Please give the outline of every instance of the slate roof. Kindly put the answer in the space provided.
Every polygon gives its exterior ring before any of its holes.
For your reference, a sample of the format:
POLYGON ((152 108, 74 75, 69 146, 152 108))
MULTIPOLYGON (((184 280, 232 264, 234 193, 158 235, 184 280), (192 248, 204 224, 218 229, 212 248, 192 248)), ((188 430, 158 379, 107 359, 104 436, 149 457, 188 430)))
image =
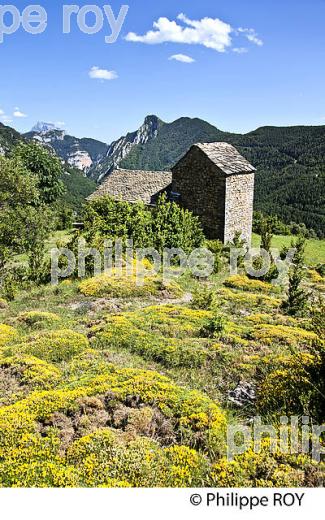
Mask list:
POLYGON ((238 151, 235 147, 230 144, 222 142, 214 142, 212 143, 200 143, 193 145, 203 151, 210 160, 221 170, 227 175, 230 175, 242 173, 254 173, 256 170, 238 151))
POLYGON ((172 182, 172 173, 165 171, 148 171, 132 170, 116 169, 109 175, 93 194, 88 197, 89 201, 107 195, 109 195, 116 199, 134 203, 135 202, 142 201, 147 204, 152 204, 160 193, 168 190, 172 182))

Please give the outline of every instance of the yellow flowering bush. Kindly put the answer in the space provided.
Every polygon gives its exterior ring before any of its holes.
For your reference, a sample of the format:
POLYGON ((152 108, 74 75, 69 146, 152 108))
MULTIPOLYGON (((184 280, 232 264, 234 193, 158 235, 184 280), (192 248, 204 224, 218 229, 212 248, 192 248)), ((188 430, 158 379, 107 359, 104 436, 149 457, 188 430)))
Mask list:
MULTIPOLYGON (((122 403, 137 402, 156 407, 173 425, 174 437, 189 447, 200 447, 207 452, 216 453, 223 448, 226 422, 224 414, 214 402, 198 391, 190 391, 177 386, 168 379, 154 372, 131 369, 118 369, 111 365, 107 367, 106 373, 89 380, 84 387, 75 379, 70 389, 68 388, 46 391, 36 391, 12 405, 0 407, 0 460, 11 461, 15 469, 13 478, 19 478, 19 465, 22 464, 33 476, 33 469, 42 460, 52 461, 55 468, 59 465, 66 475, 66 470, 70 475, 69 462, 75 450, 72 445, 67 451, 68 461, 62 461, 59 432, 50 426, 52 414, 63 413, 70 417, 80 412, 84 398, 94 396, 104 396, 108 392, 106 400, 111 400, 113 404, 118 400, 122 403), (49 424, 45 435, 40 433, 41 424, 49 424)), ((33 485, 45 485, 41 475, 38 475, 38 479, 33 484, 28 477, 26 481, 33 485)), ((135 481, 122 475, 118 475, 118 480, 126 481, 133 485, 135 481)), ((133 456, 142 461, 143 457, 137 446, 133 456)), ((143 443, 152 443, 151 439, 143 439, 143 443)), ((134 436, 131 429, 126 435, 134 436)), ((49 477, 45 469, 45 482, 49 477)), ((104 453, 100 452, 99 457, 104 457, 104 453)), ((115 478, 114 474, 105 477, 115 478)), ((99 484, 105 485, 101 478, 99 484)), ((95 454, 90 450, 90 457, 95 454)), ((87 441, 80 440, 81 445, 87 441)), ((170 453, 169 459, 174 460, 170 453)), ((151 447, 148 454, 150 459, 151 447)), ((89 406, 93 406, 91 400, 89 406)), ((87 467, 85 462, 85 472, 87 467)))
POLYGON ((32 356, 16 355, 18 356, 0 358, 0 368, 5 369, 9 369, 19 382, 20 385, 26 385, 37 388, 49 389, 55 386, 60 381, 61 373, 59 369, 53 365, 32 356))
POLYGON ((211 485, 217 487, 296 487, 305 485, 305 473, 303 469, 305 465, 317 469, 317 463, 313 462, 309 456, 292 456, 281 453, 278 444, 274 452, 270 451, 270 439, 265 439, 261 444, 261 449, 257 452, 251 447, 242 454, 236 455, 233 462, 223 458, 212 466, 211 475, 211 485))
POLYGON ((208 463, 204 456, 196 451, 185 446, 175 446, 168 448, 161 448, 158 443, 152 440, 139 437, 133 438, 109 429, 105 429, 76 441, 72 444, 67 453, 67 462, 77 468, 84 486, 117 487, 185 487, 202 485, 206 478, 208 463))
POLYGON ((247 317, 247 320, 255 324, 271 324, 280 325, 295 326, 299 324, 298 320, 290 316, 281 315, 280 313, 275 314, 257 313, 251 315, 247 317))
POLYGON ((292 327, 283 325, 261 324, 254 327, 254 330, 250 334, 251 338, 266 344, 278 343, 294 347, 300 345, 310 345, 313 341, 317 340, 317 335, 313 332, 297 327, 292 327))
POLYGON ((226 287, 228 287, 245 291, 258 292, 270 293, 274 293, 279 292, 279 288, 269 283, 261 281, 257 279, 251 279, 246 276, 240 275, 233 275, 224 282, 226 287))
POLYGON ((18 320, 23 323, 29 327, 33 327, 37 328, 43 325, 51 325, 59 321, 60 321, 60 317, 56 314, 50 312, 34 311, 30 311, 22 313, 18 316, 18 320))
POLYGON ((175 281, 163 282, 158 276, 146 274, 144 271, 141 276, 141 268, 137 274, 136 264, 128 268, 124 266, 120 269, 114 268, 102 274, 82 281, 79 285, 79 290, 84 296, 101 297, 107 296, 110 297, 121 297, 119 298, 133 297, 166 295, 170 297, 181 297, 183 293, 182 289, 175 281))
POLYGON ((0 348, 5 346, 10 343, 14 340, 18 338, 18 331, 12 327, 5 324, 0 324, 0 348))
POLYGON ((157 305, 143 308, 136 312, 123 314, 129 321, 137 327, 149 332, 153 331, 165 336, 182 338, 198 336, 201 328, 204 323, 213 317, 213 312, 202 310, 195 310, 179 305, 157 305))
POLYGON ((180 446, 176 445, 165 449, 165 455, 167 456, 168 464, 168 485, 172 487, 182 488, 185 487, 196 487, 203 486, 207 479, 208 468, 209 468, 207 459, 201 454, 196 451, 185 446, 180 446))
POLYGON ((247 292, 240 292, 226 288, 223 288, 218 291, 218 295, 222 303, 228 304, 232 304, 236 306, 239 304, 249 309, 257 307, 274 309, 279 307, 281 303, 281 300, 268 295, 262 293, 258 294, 247 292))
MULTIPOLYGON (((265 366, 263 372, 267 372, 262 378, 257 390, 257 405, 260 411, 267 413, 271 412, 275 414, 285 412, 289 414, 301 414, 310 412, 310 401, 314 391, 314 386, 311 380, 309 370, 317 366, 320 361, 316 356, 304 352, 295 355, 278 357, 275 359, 271 358, 267 358, 262 361, 265 366)), ((264 367, 260 366, 261 370, 264 367)))
POLYGON ((215 349, 211 347, 208 339, 196 337, 205 321, 213 315, 206 311, 196 311, 179 306, 165 305, 163 306, 153 306, 137 311, 108 317, 103 328, 94 327, 99 348, 108 348, 113 346, 117 348, 125 348, 142 356, 147 359, 151 359, 167 366, 186 366, 190 367, 201 366, 215 357, 215 349))
POLYGON ((46 361, 55 362, 69 361, 73 357, 79 354, 89 347, 88 339, 83 335, 71 330, 58 330, 56 331, 49 331, 43 332, 33 337, 29 338, 29 341, 15 347, 15 352, 22 352, 39 358, 46 361))
POLYGON ((323 284, 325 281, 324 277, 315 270, 313 269, 312 269, 308 271, 308 275, 310 279, 313 284, 323 284))

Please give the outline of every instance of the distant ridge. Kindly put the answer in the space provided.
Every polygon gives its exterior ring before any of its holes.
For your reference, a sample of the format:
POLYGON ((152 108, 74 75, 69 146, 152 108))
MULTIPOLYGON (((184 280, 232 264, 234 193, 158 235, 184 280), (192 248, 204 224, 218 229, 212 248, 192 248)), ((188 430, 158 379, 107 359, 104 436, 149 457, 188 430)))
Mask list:
POLYGON ((8 154, 14 145, 21 139, 35 139, 43 144, 52 148, 64 162, 83 171, 85 176, 100 182, 116 167, 131 170, 168 171, 186 152, 195 143, 221 141, 233 144, 245 158, 256 167, 255 210, 277 215, 285 222, 303 223, 310 229, 314 229, 320 237, 325 237, 325 126, 263 127, 244 135, 225 132, 198 118, 183 117, 167 124, 157 116, 151 115, 146 117, 139 129, 123 136, 109 145, 89 138, 80 139, 67 135, 61 130, 52 130, 41 132, 30 132, 22 136, 11 128, 0 124, 0 154, 8 154))
POLYGON ((92 178, 103 180, 113 165, 129 170, 169 170, 186 152, 195 143, 221 141, 234 145, 245 158, 256 167, 255 210, 277 215, 286 222, 304 223, 310 229, 314 229, 320 237, 325 236, 325 126, 263 127, 244 135, 225 132, 198 118, 183 117, 171 123, 165 123, 156 116, 148 116, 139 130, 119 139, 110 145, 104 158, 92 167, 88 173, 92 178), (156 123, 153 128, 147 122, 156 123))
POLYGON ((61 130, 61 127, 54 124, 55 123, 50 123, 42 122, 38 121, 31 130, 31 132, 35 132, 39 133, 48 132, 52 130, 61 130))

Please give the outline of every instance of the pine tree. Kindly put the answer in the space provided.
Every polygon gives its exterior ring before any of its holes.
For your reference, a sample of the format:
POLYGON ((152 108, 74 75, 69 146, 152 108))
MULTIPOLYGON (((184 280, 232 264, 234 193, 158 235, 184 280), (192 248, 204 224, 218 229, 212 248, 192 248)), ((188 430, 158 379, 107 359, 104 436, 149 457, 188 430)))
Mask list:
POLYGON ((304 277, 304 256, 306 241, 301 235, 295 243, 293 242, 291 246, 295 248, 295 253, 292 262, 292 264, 289 275, 289 282, 288 297, 282 304, 282 308, 286 314, 293 315, 302 314, 306 308, 308 301, 308 295, 302 286, 302 284, 304 277))
POLYGON ((261 244, 261 248, 268 252, 270 252, 272 241, 274 234, 275 225, 275 221, 274 217, 264 217, 264 215, 261 219, 260 224, 261 244))

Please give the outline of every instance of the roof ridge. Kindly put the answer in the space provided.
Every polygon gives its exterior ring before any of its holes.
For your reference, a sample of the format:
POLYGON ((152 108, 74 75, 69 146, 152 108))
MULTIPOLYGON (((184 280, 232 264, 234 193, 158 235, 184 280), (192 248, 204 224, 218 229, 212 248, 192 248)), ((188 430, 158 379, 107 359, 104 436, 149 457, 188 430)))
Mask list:
POLYGON ((235 146, 230 143, 219 141, 214 142, 197 143, 192 146, 199 148, 221 171, 228 175, 251 173, 255 172, 256 170, 249 162, 247 159, 242 156, 235 146))

